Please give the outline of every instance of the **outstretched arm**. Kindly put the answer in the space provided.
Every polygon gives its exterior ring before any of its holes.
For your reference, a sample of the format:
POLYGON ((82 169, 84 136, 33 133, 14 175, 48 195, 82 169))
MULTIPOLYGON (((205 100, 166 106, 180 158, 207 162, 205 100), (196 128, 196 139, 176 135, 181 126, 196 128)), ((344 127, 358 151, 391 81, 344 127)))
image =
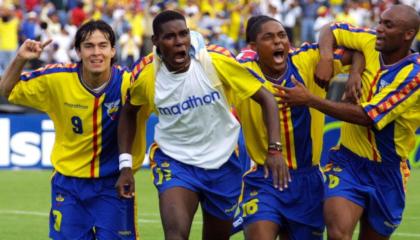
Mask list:
POLYGON ((4 97, 8 98, 15 85, 18 83, 20 76, 27 61, 33 59, 40 58, 39 57, 43 50, 48 44, 52 42, 51 39, 43 43, 33 40, 27 39, 21 46, 18 50, 17 54, 9 65, 6 69, 3 75, 0 80, 0 95, 4 97))
POLYGON ((262 109, 264 120, 266 127, 269 139, 269 147, 267 157, 265 164, 265 177, 268 177, 269 171, 270 170, 272 174, 273 182, 274 187, 281 190, 288 187, 287 185, 290 180, 290 177, 287 164, 286 163, 282 156, 281 150, 280 135, 280 129, 278 107, 275 99, 271 93, 262 86, 252 97, 252 99, 259 103, 262 109), (280 148, 272 148, 277 145, 280 148), (275 144, 272 146, 270 145, 275 144))
POLYGON ((280 97, 279 103, 286 104, 286 106, 305 105, 316 109, 328 115, 340 120, 348 122, 365 126, 369 126, 373 125, 373 120, 369 117, 361 106, 343 102, 336 102, 329 100, 321 98, 311 93, 304 85, 292 78, 295 85, 293 88, 289 88, 277 85, 275 87, 280 91, 273 95, 280 97))
POLYGON ((134 176, 132 170, 132 163, 131 150, 135 135, 136 131, 136 123, 137 113, 140 109, 140 107, 132 105, 127 101, 123 107, 121 113, 118 125, 118 142, 120 155, 119 160, 120 175, 115 186, 117 189, 119 196, 127 198, 132 198, 134 195, 135 187, 134 176))

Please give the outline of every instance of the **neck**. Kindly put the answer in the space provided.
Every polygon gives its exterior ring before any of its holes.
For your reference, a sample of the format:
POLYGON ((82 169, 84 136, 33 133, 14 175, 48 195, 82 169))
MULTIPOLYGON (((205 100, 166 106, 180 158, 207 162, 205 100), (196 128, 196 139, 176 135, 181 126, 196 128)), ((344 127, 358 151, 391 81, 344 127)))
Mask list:
POLYGON ((402 51, 395 52, 389 53, 381 53, 382 60, 385 65, 391 65, 397 63, 397 62, 411 54, 411 53, 410 49, 405 49, 402 51))
POLYGON ((99 73, 91 72, 87 71, 83 66, 82 68, 82 80, 83 82, 88 88, 93 89, 97 88, 101 86, 110 80, 111 74, 111 68, 110 68, 103 72, 99 73))
POLYGON ((270 69, 270 68, 263 66, 263 64, 258 63, 264 76, 267 80, 271 82, 278 83, 283 79, 285 74, 287 71, 287 63, 284 68, 278 71, 270 69))

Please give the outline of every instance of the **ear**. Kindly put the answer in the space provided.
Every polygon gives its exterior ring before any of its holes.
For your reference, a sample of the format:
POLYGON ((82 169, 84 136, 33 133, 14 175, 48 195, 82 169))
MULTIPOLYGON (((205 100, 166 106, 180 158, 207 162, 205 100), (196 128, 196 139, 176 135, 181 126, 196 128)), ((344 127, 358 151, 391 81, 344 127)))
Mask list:
POLYGON ((116 53, 116 51, 115 47, 112 47, 111 50, 112 58, 115 57, 116 53))
POLYGON ((81 58, 81 53, 79 49, 75 48, 76 50, 77 55, 80 60, 81 58))
POLYGON ((257 46, 256 42, 253 41, 248 44, 251 50, 256 51, 257 51, 257 47, 256 44, 257 46))
POLYGON ((405 31, 404 38, 404 40, 409 41, 410 41, 415 38, 416 34, 415 30, 413 29, 407 29, 409 30, 405 31))
POLYGON ((155 35, 151 35, 153 36, 151 37, 153 45, 157 46, 158 36, 155 35))

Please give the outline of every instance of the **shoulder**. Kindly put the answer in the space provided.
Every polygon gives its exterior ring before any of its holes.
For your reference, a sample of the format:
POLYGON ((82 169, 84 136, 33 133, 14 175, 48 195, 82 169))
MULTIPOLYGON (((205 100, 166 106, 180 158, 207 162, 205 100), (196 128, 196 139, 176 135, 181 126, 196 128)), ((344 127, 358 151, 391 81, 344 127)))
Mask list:
POLYGON ((132 71, 133 79, 136 80, 142 71, 143 72, 145 69, 152 68, 153 64, 152 65, 154 57, 153 53, 150 54, 136 61, 133 65, 132 71))
POLYGON ((77 73, 79 68, 77 63, 70 63, 68 64, 49 64, 44 67, 43 67, 31 72, 24 72, 21 76, 21 80, 26 81, 43 76, 53 75, 58 73, 62 76, 70 75, 74 73, 77 73))
POLYGON ((227 49, 223 47, 216 45, 209 45, 208 47, 207 45, 207 50, 213 58, 214 57, 225 57, 229 58, 233 60, 235 60, 235 56, 227 49))

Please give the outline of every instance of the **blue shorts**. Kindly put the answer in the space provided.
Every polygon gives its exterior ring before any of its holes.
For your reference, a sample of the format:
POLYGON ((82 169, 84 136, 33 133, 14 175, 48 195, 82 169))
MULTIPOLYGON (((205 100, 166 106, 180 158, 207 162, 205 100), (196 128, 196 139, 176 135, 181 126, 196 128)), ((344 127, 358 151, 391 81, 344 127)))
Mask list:
POLYGON ((362 207, 371 227, 379 234, 385 236, 390 236, 395 230, 401 222, 403 210, 405 206, 405 201, 404 180, 401 172, 405 170, 408 178, 409 172, 407 162, 387 163, 377 163, 364 158, 360 157, 341 145, 338 150, 331 150, 329 154, 329 164, 326 165, 325 172, 327 179, 325 186, 326 198, 336 197, 339 196, 349 200, 362 207))
POLYGON ((152 154, 151 165, 154 178, 154 184, 160 193, 174 187, 183 187, 199 194, 202 208, 208 213, 222 220, 231 220, 237 207, 238 199, 241 191, 242 177, 242 168, 235 153, 231 155, 230 159, 218 169, 214 169, 208 170, 185 164, 173 159, 165 154, 158 148, 152 154))
POLYGON ((288 188, 281 191, 273 187, 271 176, 266 179, 264 177, 264 169, 262 165, 257 165, 254 171, 247 174, 244 178, 244 184, 243 201, 241 205, 243 221, 244 226, 248 225, 257 221, 270 221, 279 225, 287 231, 290 239, 322 239, 324 228, 323 213, 324 183, 323 176, 318 166, 305 169, 290 170, 292 182, 288 183, 288 188))
POLYGON ((56 172, 51 181, 51 199, 52 205, 50 213, 50 238, 55 239, 76 239, 80 240, 107 239, 138 239, 137 224, 137 219, 135 205, 135 199, 124 199, 119 197, 114 186, 119 176, 94 179, 68 177, 56 172))

